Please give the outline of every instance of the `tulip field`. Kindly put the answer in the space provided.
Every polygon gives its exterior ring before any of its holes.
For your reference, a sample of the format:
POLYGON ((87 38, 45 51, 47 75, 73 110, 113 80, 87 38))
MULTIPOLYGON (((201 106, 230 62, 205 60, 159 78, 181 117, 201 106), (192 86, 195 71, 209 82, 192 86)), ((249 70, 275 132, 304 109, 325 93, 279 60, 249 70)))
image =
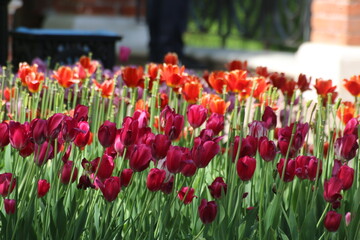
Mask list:
POLYGON ((51 69, 39 59, 34 63, 21 63, 15 72, 11 66, 0 69, 0 96, 2 100, 0 116, 0 239, 339 239, 360 239, 360 165, 358 148, 360 101, 360 75, 341 82, 354 97, 352 102, 342 100, 331 80, 311 79, 301 73, 295 80, 282 73, 270 72, 264 67, 248 69, 246 61, 232 61, 221 71, 195 71, 182 66, 175 53, 168 53, 161 64, 149 63, 144 66, 123 66, 108 70, 91 57, 83 56, 72 66, 58 65, 51 69), (313 91, 317 97, 310 101, 303 96, 305 91, 313 91))

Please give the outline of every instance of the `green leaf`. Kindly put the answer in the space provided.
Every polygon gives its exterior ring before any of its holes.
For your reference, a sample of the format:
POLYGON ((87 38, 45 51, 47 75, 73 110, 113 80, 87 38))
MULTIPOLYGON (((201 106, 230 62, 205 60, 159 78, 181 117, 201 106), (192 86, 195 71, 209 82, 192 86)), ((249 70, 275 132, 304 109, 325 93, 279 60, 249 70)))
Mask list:
POLYGON ((76 221, 74 234, 73 239, 79 239, 81 235, 84 231, 85 229, 85 225, 87 217, 87 212, 88 208, 87 203, 82 209, 76 221))

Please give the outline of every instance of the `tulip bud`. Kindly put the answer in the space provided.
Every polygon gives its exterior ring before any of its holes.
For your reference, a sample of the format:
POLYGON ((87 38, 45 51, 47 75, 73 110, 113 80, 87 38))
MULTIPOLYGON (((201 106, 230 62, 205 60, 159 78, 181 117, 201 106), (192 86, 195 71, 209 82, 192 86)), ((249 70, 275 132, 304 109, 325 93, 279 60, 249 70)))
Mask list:
POLYGON ((78 134, 81 132, 82 132, 78 127, 78 122, 77 120, 68 116, 65 116, 63 121, 63 125, 61 133, 62 133, 62 136, 65 142, 73 142, 78 134))
POLYGON ((35 145, 34 154, 35 152, 34 161, 38 166, 40 166, 46 163, 48 160, 53 158, 54 156, 54 151, 53 146, 46 141, 43 144, 39 145, 35 145))
POLYGON ((14 214, 16 209, 16 200, 12 199, 4 199, 4 204, 5 210, 7 214, 14 214))
POLYGON ((277 117, 272 108, 268 106, 266 106, 262 117, 262 121, 264 122, 268 129, 272 129, 276 127, 277 123, 277 117))
MULTIPOLYGON (((312 181, 316 179, 317 170, 318 168, 319 162, 317 158, 313 156, 297 156, 295 160, 295 175, 301 179, 308 179, 312 181)), ((320 161, 319 177, 321 175, 322 171, 322 166, 320 161)))
POLYGON ((138 125, 139 125, 138 121, 133 119, 132 117, 125 117, 124 119, 120 133, 120 139, 124 146, 129 146, 133 144, 134 144, 137 138, 139 129, 138 125))
POLYGON ((37 188, 37 194, 38 198, 40 198, 46 195, 50 188, 50 185, 47 180, 43 179, 42 179, 38 181, 37 188))
POLYGON ((224 129, 224 116, 220 114, 214 113, 212 113, 206 123, 206 129, 210 129, 213 130, 214 134, 217 135, 224 129))
POLYGON ((212 184, 208 186, 208 187, 210 191, 211 196, 215 198, 220 198, 223 191, 225 195, 227 191, 227 185, 224 181, 222 177, 216 177, 212 184))
POLYGON ((2 148, 9 144, 10 141, 9 136, 9 127, 8 123, 4 122, 3 122, 1 123, 0 124, 0 137, 1 135, 0 142, 0 148, 2 148))
MULTIPOLYGON (((258 143, 256 138, 251 136, 247 136, 247 137, 242 139, 240 151, 238 156, 241 157, 247 156, 251 157, 255 156, 257 149, 257 147, 258 143)), ((232 150, 232 157, 233 163, 235 160, 239 150, 238 150, 240 138, 239 136, 236 136, 234 142, 232 150)))
POLYGON ((203 168, 207 166, 210 162, 220 151, 220 147, 218 143, 219 139, 208 139, 206 140, 199 137, 195 137, 194 144, 191 153, 192 158, 197 168, 203 168))
POLYGON ((116 128, 116 124, 106 120, 100 127, 98 131, 98 138, 101 145, 105 148, 109 147, 110 146, 114 143, 117 129, 116 128))
POLYGON ((144 144, 140 144, 138 145, 134 145, 134 146, 131 151, 129 162, 130 167, 133 171, 140 172, 144 170, 149 166, 150 160, 152 160, 151 148, 144 144))
POLYGON ((167 154, 168 151, 171 144, 171 142, 168 136, 162 134, 158 134, 157 136, 156 134, 153 144, 154 156, 156 159, 160 159, 164 158, 167 154))
POLYGON ((169 172, 174 173, 179 173, 182 169, 184 165, 184 164, 183 160, 182 162, 183 152, 179 146, 170 146, 166 156, 166 166, 169 172))
POLYGON ((190 125, 194 128, 198 128, 199 127, 204 123, 207 117, 207 109, 201 105, 191 105, 188 109, 187 113, 187 117, 190 125))
POLYGON ((96 177, 103 179, 109 178, 111 176, 115 166, 114 163, 113 158, 110 156, 106 154, 104 154, 101 159, 99 158, 94 159, 91 163, 92 167, 93 165, 92 172, 93 173, 97 173, 96 177))
POLYGON ((124 169, 121 173, 120 178, 121 186, 123 187, 127 187, 129 184, 131 180, 133 174, 133 170, 131 169, 124 169))
POLYGON ((351 221, 351 213, 349 212, 347 212, 345 216, 345 220, 346 226, 350 226, 349 225, 351 221))
POLYGON ((40 145, 45 142, 46 138, 46 134, 47 124, 47 120, 39 119, 35 119, 31 121, 30 126, 32 130, 32 135, 35 143, 39 145, 40 145))
POLYGON ((102 192, 105 199, 110 202, 116 199, 121 189, 120 177, 108 177, 103 183, 99 180, 96 180, 96 182, 102 192))
POLYGON ((256 167, 256 159, 253 158, 248 156, 246 156, 239 159, 236 166, 238 175, 241 180, 246 181, 250 180, 252 177, 255 171, 256 167))
POLYGON ((286 159, 282 159, 284 158, 280 159, 279 163, 277 163, 277 168, 280 178, 284 180, 282 181, 288 182, 292 181, 294 179, 295 175, 295 161, 292 159, 288 159, 287 164, 285 168, 285 173, 284 177, 282 177, 285 160, 286 159))
POLYGON ((340 225, 342 217, 342 215, 334 211, 329 211, 326 215, 324 222, 324 225, 326 229, 330 232, 334 232, 337 231, 340 225))
POLYGON ((214 221, 216 217, 217 213, 217 205, 215 201, 209 201, 209 203, 206 199, 202 199, 200 206, 198 208, 199 215, 201 220, 204 224, 208 224, 214 221))
POLYGON ((354 178, 354 169, 346 165, 344 165, 340 167, 337 177, 341 180, 343 186, 342 187, 343 190, 348 190, 352 186, 354 178))
POLYGON ((2 173, 4 174, 0 174, 0 195, 4 197, 5 197, 13 191, 16 185, 16 179, 14 178, 12 173, 2 173))
POLYGON ((185 164, 181 170, 181 173, 186 177, 192 177, 196 172, 197 168, 193 161, 192 160, 190 161, 185 162, 185 164))
POLYGON ((191 203, 194 197, 198 197, 194 195, 195 189, 188 187, 182 187, 180 191, 178 193, 178 197, 182 202, 183 200, 184 204, 188 204, 191 203))
POLYGON ((259 144, 258 148, 260 156, 267 162, 273 161, 276 155, 277 150, 276 147, 275 143, 272 141, 267 139, 267 137, 261 137, 259 141, 259 144))
POLYGON ((335 152, 337 157, 342 159, 349 160, 353 159, 356 155, 357 150, 359 146, 357 142, 357 136, 353 135, 354 134, 350 134, 348 135, 344 135, 343 137, 339 138, 335 141, 335 152))
POLYGON ((147 188, 151 191, 159 191, 161 188, 166 176, 166 174, 165 170, 156 168, 152 168, 149 173, 147 177, 147 183, 146 181, 147 188))
POLYGON ((16 149, 19 150, 23 149, 26 145, 28 140, 27 129, 26 125, 25 124, 21 124, 18 122, 10 121, 9 126, 9 138, 11 146, 16 149))
POLYGON ((63 184, 68 184, 70 181, 71 178, 71 183, 75 181, 77 178, 78 170, 77 168, 73 166, 74 165, 72 161, 67 161, 63 166, 60 173, 61 173, 60 179, 63 184), (74 170, 72 170, 73 168, 74 167, 74 170), (71 177, 72 174, 72 179, 71 177))
POLYGON ((47 120, 47 122, 45 134, 48 140, 53 140, 57 138, 62 128, 62 123, 64 118, 64 114, 60 113, 57 113, 53 115, 47 120))

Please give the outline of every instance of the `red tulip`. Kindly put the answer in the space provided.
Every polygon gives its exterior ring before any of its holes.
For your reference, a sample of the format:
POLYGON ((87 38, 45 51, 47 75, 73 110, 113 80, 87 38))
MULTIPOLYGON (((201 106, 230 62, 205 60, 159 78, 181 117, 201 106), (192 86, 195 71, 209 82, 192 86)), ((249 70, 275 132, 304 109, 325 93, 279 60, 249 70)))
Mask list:
POLYGON ((24 146, 19 152, 19 155, 23 157, 24 158, 25 158, 31 155, 34 151, 35 145, 32 139, 28 138, 26 142, 25 148, 24 146))
POLYGON ((122 156, 125 148, 124 144, 121 141, 121 129, 118 129, 116 132, 116 136, 114 141, 114 145, 113 146, 115 151, 121 156, 122 156))
POLYGON ((133 88, 138 87, 143 77, 143 69, 142 67, 126 66, 122 71, 122 78, 124 82, 128 87, 133 88))
POLYGON ((100 189, 105 199, 110 202, 115 200, 117 197, 121 189, 120 177, 114 177, 114 176, 106 179, 103 183, 99 180, 96 180, 96 182, 100 189))
POLYGON ((342 217, 342 215, 334 211, 329 211, 326 215, 324 222, 324 225, 327 230, 331 232, 333 232, 337 231, 340 225, 342 217))
POLYGON ((287 162, 285 169, 285 173, 284 177, 282 177, 285 160, 286 159, 281 158, 279 162, 278 164, 277 162, 277 170, 281 179, 286 182, 289 182, 293 180, 295 176, 295 162, 293 159, 289 159, 287 162))
POLYGON ((78 127, 81 131, 82 132, 78 133, 74 140, 74 144, 80 148, 85 147, 88 143, 90 139, 91 135, 89 123, 84 121, 78 123, 78 127))
POLYGON ((238 70, 247 70, 247 61, 233 60, 232 61, 226 64, 226 66, 229 71, 238 70))
POLYGON ((253 137, 258 138, 262 137, 267 136, 267 130, 268 130, 266 125, 265 122, 257 121, 253 121, 251 124, 250 122, 248 126, 249 128, 249 135, 253 137))
POLYGON ((0 124, 0 137, 1 135, 0 142, 0 148, 2 148, 8 145, 10 141, 9 136, 9 127, 8 123, 4 122, 3 122, 1 123, 0 124))
POLYGON ((309 129, 309 127, 308 123, 302 124, 303 123, 298 123, 297 125, 295 134, 293 138, 292 144, 293 145, 289 146, 291 138, 293 127, 293 123, 289 126, 279 129, 278 136, 278 146, 283 156, 286 156, 287 152, 290 147, 289 154, 290 158, 295 156, 298 151, 303 145, 307 134, 309 129))
POLYGON ((211 196, 215 198, 220 198, 223 192, 225 195, 227 191, 227 185, 224 181, 222 177, 217 177, 212 183, 212 184, 208 186, 208 187, 210 191, 211 196))
POLYGON ((96 177, 103 179, 109 178, 111 176, 115 166, 114 163, 114 161, 112 157, 106 154, 104 154, 101 159, 99 157, 95 159, 91 162, 92 168, 92 173, 97 173, 96 177))
POLYGON ((264 112, 262 116, 262 121, 265 122, 266 125, 268 129, 272 129, 276 127, 277 123, 277 117, 272 108, 268 106, 266 106, 264 112))
POLYGON ((25 125, 29 123, 20 124, 19 122, 10 121, 9 126, 9 138, 11 146, 16 149, 19 150, 23 149, 26 145, 28 140, 28 127, 25 125))
POLYGON ((182 174, 186 177, 192 177, 196 172, 197 168, 193 161, 191 160, 192 161, 187 160, 181 171, 181 175, 182 174))
POLYGON ((162 185, 161 187, 161 191, 166 194, 170 194, 172 192, 173 188, 174 180, 174 176, 171 176, 169 180, 167 182, 166 178, 165 181, 162 185))
POLYGON ((88 120, 88 113, 89 107, 82 105, 78 104, 75 108, 74 113, 74 118, 77 122, 86 121, 88 120))
POLYGON ((357 119, 355 118, 351 118, 353 119, 350 119, 347 123, 343 132, 344 137, 346 135, 354 134, 357 138, 358 134, 358 129, 359 123, 357 119))
POLYGON ((70 178, 72 184, 77 178, 78 170, 77 168, 72 165, 74 165, 72 161, 67 161, 63 166, 60 172, 60 179, 63 184, 67 184, 70 183, 70 178), (72 179, 71 177, 72 174, 72 179), (74 167, 74 171, 73 169, 74 167))
POLYGON ((255 171, 256 167, 256 159, 253 158, 248 156, 243 156, 245 157, 239 158, 239 159, 236 166, 237 172, 240 179, 244 181, 247 181, 251 179, 255 171))
POLYGON ((331 102, 334 103, 336 96, 337 98, 338 93, 336 91, 335 93, 336 86, 333 86, 332 84, 332 80, 330 80, 316 79, 316 83, 314 86, 314 87, 316 90, 318 95, 320 95, 323 100, 323 103, 324 105, 327 101, 328 95, 330 92, 332 95, 332 97, 331 102))
POLYGON ((353 76, 349 78, 351 79, 344 79, 343 85, 349 92, 349 93, 355 97, 360 96, 360 75, 356 76, 356 75, 353 76))
POLYGON ((85 190, 90 187, 91 188, 95 188, 95 185, 91 182, 90 178, 86 175, 82 175, 79 180, 79 184, 77 186, 78 189, 81 189, 85 190))
POLYGON ((287 80, 284 73, 280 73, 280 74, 277 72, 273 72, 275 73, 272 73, 269 77, 274 87, 277 87, 275 88, 279 89, 283 88, 286 83, 287 80))
POLYGON ((188 204, 192 202, 193 198, 198 197, 194 195, 195 189, 188 187, 182 187, 180 191, 178 191, 178 197, 182 202, 183 200, 184 204, 188 204))
POLYGON ((98 131, 98 138, 101 145, 105 148, 109 147, 110 146, 114 143, 117 129, 116 128, 116 124, 106 120, 100 127, 98 131))
POLYGON ((208 224, 214 221, 216 217, 217 213, 217 205, 215 201, 209 201, 209 203, 206 199, 202 199, 200 206, 198 208, 199 215, 201 220, 204 224, 208 224))
MULTIPOLYGON (((295 175, 301 179, 309 179, 313 182, 316 178, 317 171, 319 163, 319 162, 317 158, 313 156, 297 156, 295 160, 295 175)), ((321 176, 322 170, 322 166, 320 161, 320 167, 319 171, 318 176, 321 176)))
POLYGON ((132 117, 125 117, 124 119, 120 133, 120 139, 122 143, 126 146, 130 146, 130 145, 134 144, 137 138, 139 129, 139 125, 138 120, 134 120, 132 117))
POLYGON ((165 134, 166 135, 171 139, 169 140, 174 140, 178 138, 180 134, 183 129, 184 123, 184 118, 181 114, 176 114, 174 110, 171 110, 167 105, 161 113, 160 118, 161 124, 164 128, 165 134))
POLYGON ((191 152, 192 158, 197 168, 202 168, 206 167, 213 158, 219 153, 220 149, 218 142, 222 138, 208 139, 206 140, 199 137, 194 138, 194 144, 192 150, 191 148, 191 152))
POLYGON ((50 188, 50 185, 47 180, 43 179, 41 179, 38 181, 37 188, 37 194, 38 198, 40 198, 46 195, 50 188))
POLYGON ((174 173, 179 173, 182 169, 184 165, 183 158, 183 153, 182 149, 178 146, 170 146, 166 156, 166 166, 169 172, 174 173))
POLYGON ((277 151, 275 143, 272 141, 267 139, 267 137, 261 137, 259 141, 259 144, 258 148, 260 156, 267 162, 273 161, 276 155, 277 151))
POLYGON ((214 134, 217 135, 224 129, 224 116, 220 114, 214 113, 212 113, 206 123, 206 129, 210 129, 213 130, 214 134))
POLYGON ((159 191, 161 188, 166 176, 166 174, 165 170, 156 168, 152 168, 149 173, 147 177, 147 183, 146 181, 147 188, 151 191, 159 191))
POLYGON ((335 177, 333 177, 329 179, 331 180, 326 180, 324 183, 324 191, 323 196, 324 194, 324 199, 328 202, 333 203, 337 201, 342 199, 342 195, 340 194, 340 190, 341 192, 343 186, 342 182, 339 178, 335 177))
POLYGON ((56 139, 58 136, 62 128, 62 124, 64 117, 65 116, 61 113, 56 113, 47 120, 47 127, 45 132, 47 139, 52 140, 56 139))
POLYGON ((178 56, 177 54, 172 52, 168 52, 164 57, 164 63, 168 64, 177 65, 178 63, 178 56))
POLYGON ((171 142, 168 136, 166 135, 161 134, 157 134, 155 137, 153 144, 153 154, 156 159, 160 159, 164 158, 167 154, 169 148, 171 144, 171 142))
POLYGON ((349 135, 345 135, 342 137, 337 139, 335 143, 335 152, 337 157, 342 159, 349 160, 353 159, 356 155, 357 150, 359 146, 357 142, 357 136, 356 136, 352 134, 347 134, 349 135))
MULTIPOLYGON (((251 157, 255 156, 257 149, 257 140, 256 138, 251 136, 247 136, 247 137, 242 139, 240 152, 239 153, 239 157, 242 157, 247 156, 251 157)), ((240 137, 238 136, 236 136, 234 140, 234 142, 232 150, 232 161, 234 162, 238 153, 239 150, 238 149, 240 137)))
POLYGON ((298 77, 298 82, 297 80, 298 89, 302 92, 306 92, 304 91, 310 90, 311 77, 309 78, 307 78, 305 74, 300 74, 298 77))
POLYGON ((193 128, 197 128, 201 126, 205 121, 207 117, 207 109, 201 105, 192 105, 188 108, 187 112, 187 116, 189 123, 193 128))
POLYGON ((63 138, 65 142, 73 142, 78 134, 83 131, 78 128, 78 121, 74 118, 67 116, 65 116, 63 121, 62 132, 61 130, 62 138, 63 138))
POLYGON ((70 67, 62 66, 56 71, 54 71, 54 75, 51 77, 55 78, 62 87, 67 88, 74 84, 79 82, 79 80, 75 79, 73 70, 70 67))
POLYGON ((127 187, 129 184, 131 180, 133 174, 133 170, 131 169, 125 169, 121 172, 120 176, 120 180, 122 188, 123 187, 127 187))
POLYGON ((344 166, 341 166, 337 175, 337 177, 341 180, 342 184, 342 188, 343 190, 347 190, 350 189, 353 183, 354 177, 354 169, 346 165, 342 165, 344 166))
POLYGON ((4 174, 0 174, 0 195, 4 197, 5 197, 13 191, 16 185, 16 179, 14 178, 12 173, 2 173, 4 174))
POLYGON ((32 135, 35 143, 39 145, 45 142, 46 138, 46 134, 47 124, 47 120, 40 119, 36 118, 37 119, 32 120, 30 124, 30 128, 32 129, 32 135))
POLYGON ((131 169, 136 172, 140 172, 144 170, 148 167, 151 160, 152 160, 152 156, 150 147, 144 144, 140 144, 138 145, 134 145, 131 151, 130 155, 129 164, 131 169))
POLYGON ((4 203, 5 211, 7 214, 14 214, 16 209, 16 200, 12 199, 4 199, 4 203))
POLYGON ((34 162, 39 166, 40 166, 46 163, 48 160, 53 158, 54 156, 54 150, 53 146, 46 141, 43 144, 39 145, 35 145, 34 154, 34 162))

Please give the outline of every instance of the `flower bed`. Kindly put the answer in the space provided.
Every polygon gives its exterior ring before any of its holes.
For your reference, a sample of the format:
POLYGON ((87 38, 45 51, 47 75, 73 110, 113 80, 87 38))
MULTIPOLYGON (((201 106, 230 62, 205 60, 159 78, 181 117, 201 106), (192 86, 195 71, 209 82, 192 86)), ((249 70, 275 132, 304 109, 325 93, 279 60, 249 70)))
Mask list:
POLYGON ((246 62, 234 61, 227 65, 229 70, 199 73, 178 65, 176 54, 167 54, 163 64, 148 63, 145 67, 127 66, 112 71, 104 70, 98 62, 83 56, 75 66, 59 66, 53 71, 41 65, 22 63, 15 78, 10 69, 3 68, 1 79, 1 93, 2 103, 0 133, 0 193, 3 197, 0 228, 3 239, 195 239, 359 239, 360 208, 358 132, 359 94, 359 76, 343 82, 355 98, 355 102, 341 102, 330 80, 317 79, 314 86, 318 95, 318 102, 306 101, 301 94, 312 86, 304 74, 295 81, 280 73, 268 73, 266 68, 260 66, 253 72, 247 70, 246 62))

